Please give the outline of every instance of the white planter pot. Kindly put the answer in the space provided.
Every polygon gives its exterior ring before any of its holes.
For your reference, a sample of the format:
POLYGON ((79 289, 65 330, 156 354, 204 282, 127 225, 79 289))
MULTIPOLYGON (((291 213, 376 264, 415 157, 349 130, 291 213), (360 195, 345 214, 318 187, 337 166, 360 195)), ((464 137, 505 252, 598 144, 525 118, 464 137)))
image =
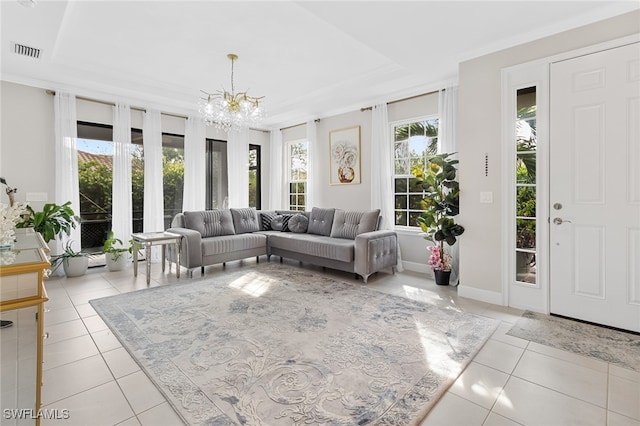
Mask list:
POLYGON ((125 268, 129 263, 129 253, 125 252, 120 254, 116 261, 114 259, 114 255, 111 253, 106 253, 105 256, 107 266, 110 271, 119 271, 125 268))
POLYGON ((84 275, 87 271, 88 265, 88 258, 85 256, 80 256, 76 257, 65 258, 63 261, 63 268, 65 273, 67 277, 75 277, 84 275))

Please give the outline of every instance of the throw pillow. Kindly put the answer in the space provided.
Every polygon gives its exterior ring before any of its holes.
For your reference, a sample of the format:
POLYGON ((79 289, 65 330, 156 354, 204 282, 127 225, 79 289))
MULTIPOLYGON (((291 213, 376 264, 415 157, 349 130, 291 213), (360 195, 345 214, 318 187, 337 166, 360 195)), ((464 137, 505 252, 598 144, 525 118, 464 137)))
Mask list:
POLYGON ((308 228, 309 221, 307 217, 302 214, 296 214, 289 220, 287 225, 290 231, 296 233, 306 233, 308 228))
POLYGON ((290 232, 288 225, 289 220, 295 215, 292 214, 280 214, 275 216, 271 223, 271 226, 273 230, 285 232, 290 232))
POLYGON ((377 209, 368 212, 362 211, 351 211, 337 210, 334 218, 330 236, 333 237, 347 239, 354 239, 358 235, 367 232, 375 231, 377 226, 378 218, 381 210, 377 209))
POLYGON ((271 225, 273 218, 277 215, 273 212, 262 212, 260 213, 261 225, 261 230, 265 231, 269 230, 273 230, 271 225))
POLYGON ((307 232, 311 234, 315 234, 319 235, 330 236, 335 212, 335 208, 321 208, 313 207, 311 213, 307 232))
POLYGON ((234 227, 236 234, 248 233, 255 232, 260 230, 260 224, 258 221, 258 216, 257 212, 255 208, 251 207, 252 208, 231 208, 230 211, 232 215, 234 227))

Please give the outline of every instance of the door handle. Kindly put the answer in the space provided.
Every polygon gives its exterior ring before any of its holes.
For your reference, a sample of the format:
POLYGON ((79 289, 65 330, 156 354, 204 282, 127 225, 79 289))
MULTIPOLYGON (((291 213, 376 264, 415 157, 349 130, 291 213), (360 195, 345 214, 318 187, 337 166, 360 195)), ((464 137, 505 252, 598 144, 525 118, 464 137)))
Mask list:
POLYGON ((568 220, 564 220, 561 218, 557 217, 553 219, 553 223, 557 225, 561 225, 563 223, 572 223, 572 222, 568 220))

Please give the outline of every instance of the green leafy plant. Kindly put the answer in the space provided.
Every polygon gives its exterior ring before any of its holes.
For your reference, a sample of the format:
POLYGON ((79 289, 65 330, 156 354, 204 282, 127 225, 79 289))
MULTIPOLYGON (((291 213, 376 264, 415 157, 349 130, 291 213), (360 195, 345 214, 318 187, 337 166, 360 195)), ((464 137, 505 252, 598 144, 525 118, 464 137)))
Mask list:
POLYGON ((45 242, 53 240, 62 234, 70 235, 72 229, 76 227, 80 220, 71 207, 71 202, 67 202, 61 205, 53 203, 48 203, 43 206, 43 210, 38 212, 34 211, 31 206, 27 206, 28 216, 21 222, 15 226, 19 228, 26 228, 31 227, 42 235, 45 242))
POLYGON ((456 178, 457 171, 455 166, 459 161, 449 158, 454 154, 445 153, 428 157, 425 170, 414 169, 412 173, 420 183, 425 194, 420 204, 424 212, 416 219, 425 234, 424 238, 433 242, 438 246, 437 261, 431 267, 440 270, 451 270, 451 265, 444 248, 445 241, 450 247, 455 244, 458 236, 464 233, 464 227, 456 223, 453 217, 459 214, 459 184, 456 178))
POLYGON ((71 258, 84 257, 88 257, 88 254, 81 251, 75 251, 72 247, 73 242, 70 240, 65 244, 63 253, 58 255, 52 256, 51 261, 52 271, 55 272, 64 261, 71 258))
POLYGON ((108 238, 104 241, 103 252, 105 254, 110 254, 113 260, 117 261, 123 253, 127 252, 132 254, 133 250, 132 240, 129 241, 129 247, 124 247, 123 241, 115 237, 114 233, 115 232, 111 231, 108 238))

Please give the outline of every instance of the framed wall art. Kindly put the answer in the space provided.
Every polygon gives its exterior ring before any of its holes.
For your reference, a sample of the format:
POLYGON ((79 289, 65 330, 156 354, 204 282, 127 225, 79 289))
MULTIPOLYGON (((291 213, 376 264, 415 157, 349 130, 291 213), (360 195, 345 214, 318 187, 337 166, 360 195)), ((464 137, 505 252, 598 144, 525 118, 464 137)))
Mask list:
POLYGON ((330 156, 330 185, 357 184, 361 184, 360 126, 331 131, 329 136, 330 156))

